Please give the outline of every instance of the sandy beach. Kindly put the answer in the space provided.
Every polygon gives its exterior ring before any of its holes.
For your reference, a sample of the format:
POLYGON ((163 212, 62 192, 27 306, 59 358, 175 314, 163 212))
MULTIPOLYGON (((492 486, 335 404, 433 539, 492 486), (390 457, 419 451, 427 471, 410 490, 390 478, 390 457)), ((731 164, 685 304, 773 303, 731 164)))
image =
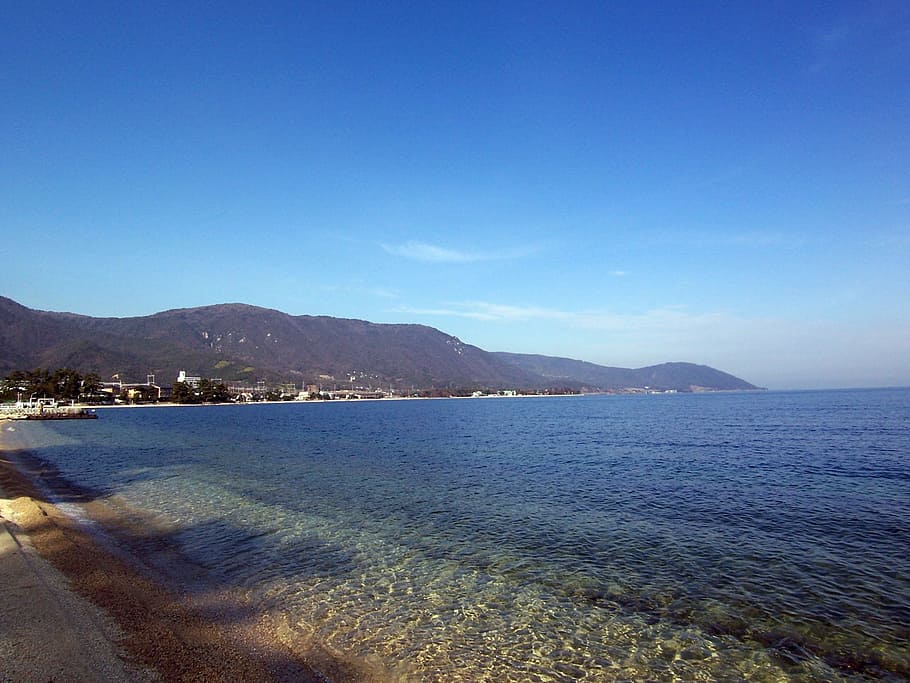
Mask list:
POLYGON ((364 680, 363 674, 322 652, 295 653, 282 638, 283 626, 252 610, 229 588, 190 594, 175 592, 161 581, 154 581, 129 552, 129 536, 145 534, 144 543, 154 542, 148 530, 135 529, 100 502, 78 501, 91 521, 89 525, 71 518, 42 496, 35 482, 42 473, 31 460, 12 450, 8 431, 14 423, 0 421, 0 634, 0 681, 78 680, 83 681, 339 681, 364 680))

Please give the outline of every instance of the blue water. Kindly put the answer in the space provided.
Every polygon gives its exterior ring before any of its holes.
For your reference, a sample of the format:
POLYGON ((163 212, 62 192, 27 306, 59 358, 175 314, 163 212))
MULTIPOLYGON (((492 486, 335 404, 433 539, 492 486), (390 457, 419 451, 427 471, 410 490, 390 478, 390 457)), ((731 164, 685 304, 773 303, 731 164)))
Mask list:
POLYGON ((35 456, 57 467, 62 478, 49 483, 58 493, 75 484, 117 509, 139 514, 180 549, 205 583, 244 592, 261 611, 281 618, 300 652, 317 647, 372 667, 390 680, 438 681, 701 680, 907 680, 910 670, 910 389, 850 391, 403 401, 106 410, 97 421, 18 423, 16 436, 35 456))

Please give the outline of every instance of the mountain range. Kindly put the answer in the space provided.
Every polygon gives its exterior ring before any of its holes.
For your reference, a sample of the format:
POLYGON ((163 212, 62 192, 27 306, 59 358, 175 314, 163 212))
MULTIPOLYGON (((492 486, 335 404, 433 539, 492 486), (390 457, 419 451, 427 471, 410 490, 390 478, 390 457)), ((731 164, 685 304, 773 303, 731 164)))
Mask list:
POLYGON ((753 384, 708 366, 685 363, 668 363, 637 369, 613 368, 576 360, 535 355, 488 352, 429 326, 413 324, 381 324, 326 316, 290 315, 276 310, 235 303, 165 311, 144 317, 104 318, 31 309, 0 296, 0 377, 16 370, 65 367, 98 374, 104 381, 117 374, 125 381, 143 382, 152 373, 160 384, 171 384, 180 369, 199 376, 242 382, 350 383, 360 387, 393 387, 399 389, 564 389, 602 391, 635 387, 681 391, 758 389, 753 384))

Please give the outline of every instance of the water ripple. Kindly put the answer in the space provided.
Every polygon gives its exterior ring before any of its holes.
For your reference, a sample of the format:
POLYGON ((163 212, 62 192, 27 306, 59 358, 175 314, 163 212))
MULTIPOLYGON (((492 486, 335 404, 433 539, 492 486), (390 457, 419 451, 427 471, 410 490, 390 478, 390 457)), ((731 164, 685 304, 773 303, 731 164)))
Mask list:
POLYGON ((53 462, 72 483, 129 501, 175 532, 183 551, 214 580, 247 590, 263 609, 287 615, 299 638, 379 665, 401 681, 820 680, 900 680, 910 676, 910 526, 905 515, 910 506, 910 391, 683 396, 274 406, 105 413, 91 428, 76 423, 30 429, 36 455, 53 462))

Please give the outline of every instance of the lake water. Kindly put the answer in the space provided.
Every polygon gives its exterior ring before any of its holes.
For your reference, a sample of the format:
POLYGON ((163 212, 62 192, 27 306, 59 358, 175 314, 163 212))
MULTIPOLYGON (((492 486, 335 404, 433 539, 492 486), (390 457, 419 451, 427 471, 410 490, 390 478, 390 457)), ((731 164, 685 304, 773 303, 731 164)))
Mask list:
POLYGON ((48 484, 62 497, 68 482, 92 490, 94 496, 140 509, 199 568, 203 582, 246 592, 261 610, 286 615, 296 637, 384 669, 390 679, 421 681, 806 680, 907 680, 910 665, 910 389, 893 390, 401 401, 106 410, 97 421, 16 423, 16 438, 64 477, 48 484))

